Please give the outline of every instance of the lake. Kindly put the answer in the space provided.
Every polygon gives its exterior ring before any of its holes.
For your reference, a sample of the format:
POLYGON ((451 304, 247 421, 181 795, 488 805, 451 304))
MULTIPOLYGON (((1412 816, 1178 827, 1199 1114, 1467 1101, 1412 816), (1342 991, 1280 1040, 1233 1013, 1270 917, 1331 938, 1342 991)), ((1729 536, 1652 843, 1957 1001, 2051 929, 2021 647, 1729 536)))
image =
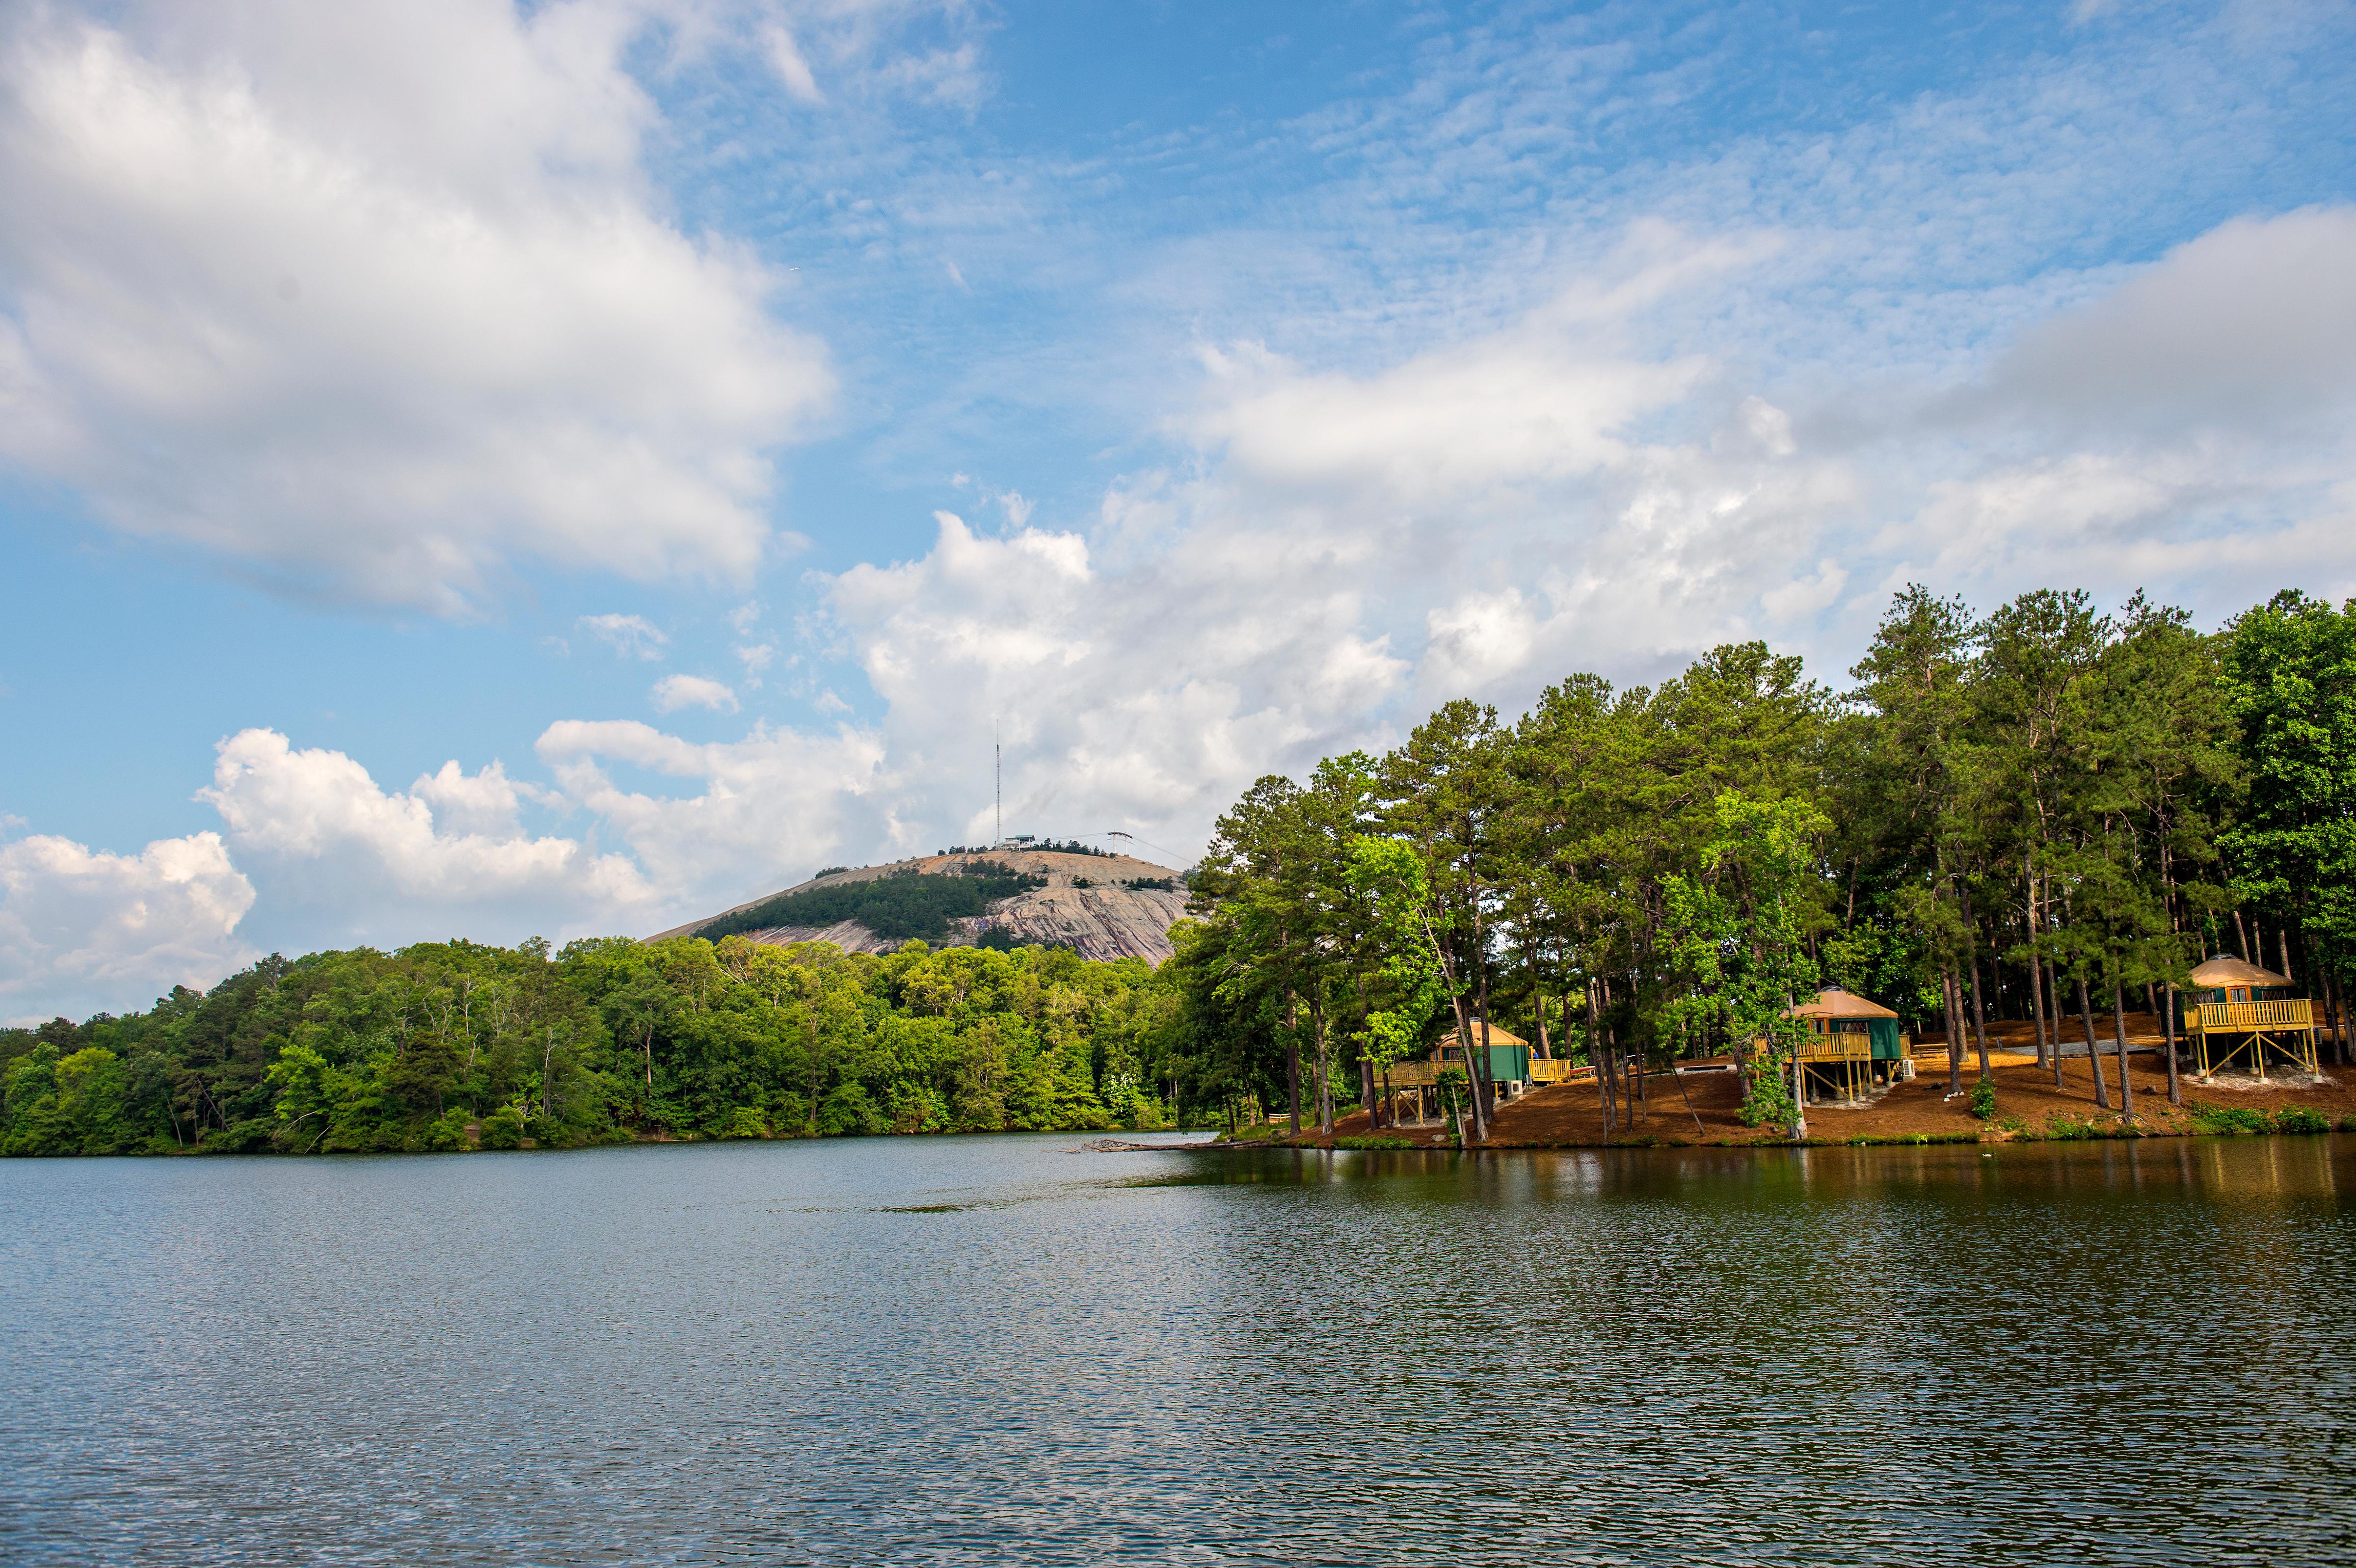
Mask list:
POLYGON ((2345 1563, 2356 1557, 2355 1140, 2341 1137, 1751 1152, 1677 1150, 1485 1155, 1089 1153, 1072 1136, 623 1147, 552 1155, 0 1162, 0 1559, 12 1563, 2345 1563))

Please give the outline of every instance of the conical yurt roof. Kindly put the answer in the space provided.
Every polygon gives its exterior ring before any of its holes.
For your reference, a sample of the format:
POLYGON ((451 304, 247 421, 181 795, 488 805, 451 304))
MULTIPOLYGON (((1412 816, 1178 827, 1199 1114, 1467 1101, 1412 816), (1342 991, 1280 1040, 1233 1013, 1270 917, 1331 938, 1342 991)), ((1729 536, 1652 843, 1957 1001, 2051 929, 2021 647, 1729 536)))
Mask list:
POLYGON ((1900 1014, 1837 987, 1829 987, 1820 991, 1813 1001, 1800 1004, 1789 1009, 1788 1016, 1801 1017, 1897 1019, 1900 1014))
POLYGON ((2206 989, 2236 987, 2284 987, 2293 984, 2288 977, 2228 955, 2220 955, 2210 957, 2191 971, 2190 979, 2194 988, 2206 989))

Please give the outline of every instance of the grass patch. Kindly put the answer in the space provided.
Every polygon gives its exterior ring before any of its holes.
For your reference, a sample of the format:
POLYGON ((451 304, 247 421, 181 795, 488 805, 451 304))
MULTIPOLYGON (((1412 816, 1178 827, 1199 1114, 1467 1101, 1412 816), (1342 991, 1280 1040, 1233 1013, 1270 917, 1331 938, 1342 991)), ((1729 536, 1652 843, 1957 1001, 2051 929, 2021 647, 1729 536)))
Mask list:
POLYGON ((2276 1129, 2276 1118, 2254 1107, 2196 1103, 2187 1107, 2195 1132, 2217 1136, 2236 1136, 2271 1133, 2276 1129))
POLYGON ((1338 1149, 1379 1151, 1413 1149, 1421 1147, 1412 1138, 1393 1135, 1365 1134, 1336 1136, 1333 1146, 1338 1149))

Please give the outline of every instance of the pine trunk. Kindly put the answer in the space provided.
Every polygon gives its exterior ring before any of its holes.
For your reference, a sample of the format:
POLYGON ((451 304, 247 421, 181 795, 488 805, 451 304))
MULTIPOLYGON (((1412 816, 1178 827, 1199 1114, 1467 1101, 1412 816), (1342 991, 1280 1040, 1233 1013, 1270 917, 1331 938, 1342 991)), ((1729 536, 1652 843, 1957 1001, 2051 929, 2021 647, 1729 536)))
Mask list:
POLYGON ((1962 1093, 1962 1023, 1959 990, 1953 967, 1942 969, 1943 1000, 1949 1072, 1949 1094, 1953 1095, 1962 1093))
POLYGON ((2085 978, 2082 975, 2076 977, 2077 997, 2083 1028, 2088 1061, 2093 1077, 2095 1102, 2099 1108, 2109 1109, 2110 1104, 2091 1006, 2091 997, 2085 978))
POLYGON ((2115 975, 2113 986, 2114 1017, 2114 1035, 2121 1082, 2121 1113, 2131 1119, 2135 1115, 2133 1089, 2128 1072, 2128 1050, 2124 1020, 2124 992, 2120 982, 2115 975))
POLYGON ((2182 1097, 2175 1029, 2177 1008, 2173 986, 2163 988, 2161 995, 2161 1005, 2168 1081, 2168 1097, 2171 1105, 2182 1105, 2182 1097))
POLYGON ((2029 945, 2027 966, 2033 1017, 2037 1032, 2038 1064, 2041 1069, 2048 1065, 2049 1043, 2044 990, 2041 982, 2041 965, 2035 947, 2036 927, 2033 878, 2024 878, 2028 884, 2028 895, 2023 911, 2029 945))
POLYGON ((1290 1134, 1297 1137, 1301 1132, 1301 1068, 1297 1025, 1297 1000, 1288 992, 1286 1016, 1288 1092, 1290 1134))
POLYGON ((2051 1070, 2054 1085, 2058 1091, 2063 1084, 2062 1054, 2059 1044, 2065 1014, 2065 1007, 2059 983, 2058 970, 2049 962, 2043 965, 2048 997, 2051 1002, 2052 1045, 2051 1070))
POLYGON ((1971 971, 1971 996, 1972 1021, 1979 1078, 1985 1080, 1990 1075, 1990 1069, 1985 1023, 1985 1013, 1978 969, 1975 959, 1971 971))

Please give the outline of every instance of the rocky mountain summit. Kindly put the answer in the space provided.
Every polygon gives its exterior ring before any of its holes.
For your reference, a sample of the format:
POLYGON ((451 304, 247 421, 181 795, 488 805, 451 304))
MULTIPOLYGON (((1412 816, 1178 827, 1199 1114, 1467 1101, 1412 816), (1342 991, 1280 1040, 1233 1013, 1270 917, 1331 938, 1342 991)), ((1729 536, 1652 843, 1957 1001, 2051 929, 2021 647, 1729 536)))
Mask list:
POLYGON ((906 936, 879 933, 860 918, 837 919, 824 924, 762 923, 771 905, 813 909, 842 906, 851 900, 802 898, 831 889, 856 895, 856 884, 905 877, 970 879, 991 889, 1020 881, 1020 890, 989 901, 980 913, 948 916, 937 945, 1059 944, 1091 960, 1137 956, 1157 964, 1173 951, 1168 930, 1184 913, 1187 896, 1182 872, 1130 856, 1006 848, 921 857, 880 866, 832 869, 794 886, 664 933, 656 938, 734 932, 766 944, 823 940, 850 951, 877 953, 895 950, 906 936))

